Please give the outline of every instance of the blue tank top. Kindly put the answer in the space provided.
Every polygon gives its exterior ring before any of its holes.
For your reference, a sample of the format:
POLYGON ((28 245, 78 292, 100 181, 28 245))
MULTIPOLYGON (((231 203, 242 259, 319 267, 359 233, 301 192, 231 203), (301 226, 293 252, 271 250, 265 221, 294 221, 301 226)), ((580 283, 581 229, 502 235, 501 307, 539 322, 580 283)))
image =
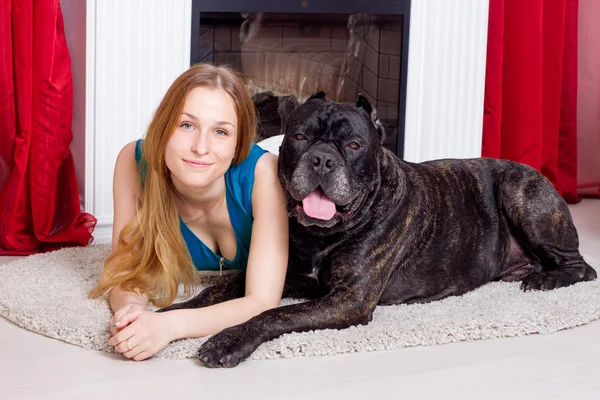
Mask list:
MULTIPOLYGON (((253 143, 248 157, 236 166, 232 164, 225 174, 226 194, 226 201, 230 219, 236 239, 237 251, 234 260, 229 260, 215 253, 200 240, 183 222, 179 217, 180 229, 196 270, 220 270, 219 264, 222 258, 224 262, 223 269, 231 269, 244 270, 247 266, 253 223, 252 202, 252 193, 255 167, 258 160, 266 151, 253 143)), ((143 139, 139 139, 136 144, 135 156, 143 183, 145 179, 147 165, 142 153, 142 147, 143 139)))

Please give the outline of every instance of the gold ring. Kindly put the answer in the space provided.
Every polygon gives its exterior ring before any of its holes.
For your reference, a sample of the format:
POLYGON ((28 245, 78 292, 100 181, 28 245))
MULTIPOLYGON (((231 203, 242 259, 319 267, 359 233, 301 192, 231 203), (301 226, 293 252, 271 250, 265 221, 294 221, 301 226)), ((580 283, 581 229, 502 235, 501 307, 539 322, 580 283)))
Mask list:
POLYGON ((126 345, 129 351, 131 351, 133 348, 129 340, 126 340, 126 345))

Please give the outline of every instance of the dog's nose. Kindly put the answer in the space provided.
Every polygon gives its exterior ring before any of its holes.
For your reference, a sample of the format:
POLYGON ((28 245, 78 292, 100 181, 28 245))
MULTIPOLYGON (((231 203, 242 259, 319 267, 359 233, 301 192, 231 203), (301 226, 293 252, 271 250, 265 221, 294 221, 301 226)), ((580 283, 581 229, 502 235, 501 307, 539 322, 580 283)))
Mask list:
POLYGON ((316 151, 310 156, 310 160, 315 170, 322 173, 327 173, 334 169, 337 165, 335 157, 328 153, 320 151, 316 151))

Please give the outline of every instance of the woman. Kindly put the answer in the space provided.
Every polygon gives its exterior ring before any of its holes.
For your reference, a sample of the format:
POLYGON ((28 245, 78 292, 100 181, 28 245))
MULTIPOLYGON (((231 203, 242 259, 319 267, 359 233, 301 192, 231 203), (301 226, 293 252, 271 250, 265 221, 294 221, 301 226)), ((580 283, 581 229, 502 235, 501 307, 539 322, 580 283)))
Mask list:
POLYGON ((127 144, 117 157, 114 174, 114 213, 112 254, 107 258, 99 285, 89 294, 95 298, 109 292, 109 302, 113 313, 110 345, 130 359, 142 360, 152 356, 176 339, 212 335, 227 327, 239 324, 268 309, 278 306, 282 293, 287 264, 288 242, 288 225, 283 190, 277 178, 277 157, 252 144, 257 126, 254 106, 241 78, 229 68, 200 63, 182 74, 170 87, 150 123, 145 139, 127 144), (173 304, 180 283, 190 295, 197 280, 196 270, 220 270, 225 269, 246 270, 245 297, 202 308, 177 310, 158 313, 146 311, 149 300, 159 308, 173 304))

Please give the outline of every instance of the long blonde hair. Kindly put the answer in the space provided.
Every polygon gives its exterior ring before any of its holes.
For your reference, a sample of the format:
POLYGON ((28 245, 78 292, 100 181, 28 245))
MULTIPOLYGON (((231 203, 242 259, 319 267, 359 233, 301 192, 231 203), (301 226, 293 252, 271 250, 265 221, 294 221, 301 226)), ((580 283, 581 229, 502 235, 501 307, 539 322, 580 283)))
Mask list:
POLYGON ((188 93, 196 87, 219 88, 228 93, 234 101, 239 127, 233 164, 237 164, 247 157, 256 133, 256 112, 241 75, 228 67, 202 63, 193 66, 174 81, 156 111, 147 131, 142 150, 146 165, 146 176, 143 190, 139 197, 136 216, 120 231, 117 247, 105 261, 103 273, 97 286, 90 293, 90 297, 97 298, 119 285, 123 290, 147 293, 153 304, 162 307, 172 304, 177 296, 179 285, 183 284, 185 294, 190 295, 197 281, 197 275, 180 229, 179 218, 175 200, 177 194, 164 158, 166 144, 177 126, 188 93))

